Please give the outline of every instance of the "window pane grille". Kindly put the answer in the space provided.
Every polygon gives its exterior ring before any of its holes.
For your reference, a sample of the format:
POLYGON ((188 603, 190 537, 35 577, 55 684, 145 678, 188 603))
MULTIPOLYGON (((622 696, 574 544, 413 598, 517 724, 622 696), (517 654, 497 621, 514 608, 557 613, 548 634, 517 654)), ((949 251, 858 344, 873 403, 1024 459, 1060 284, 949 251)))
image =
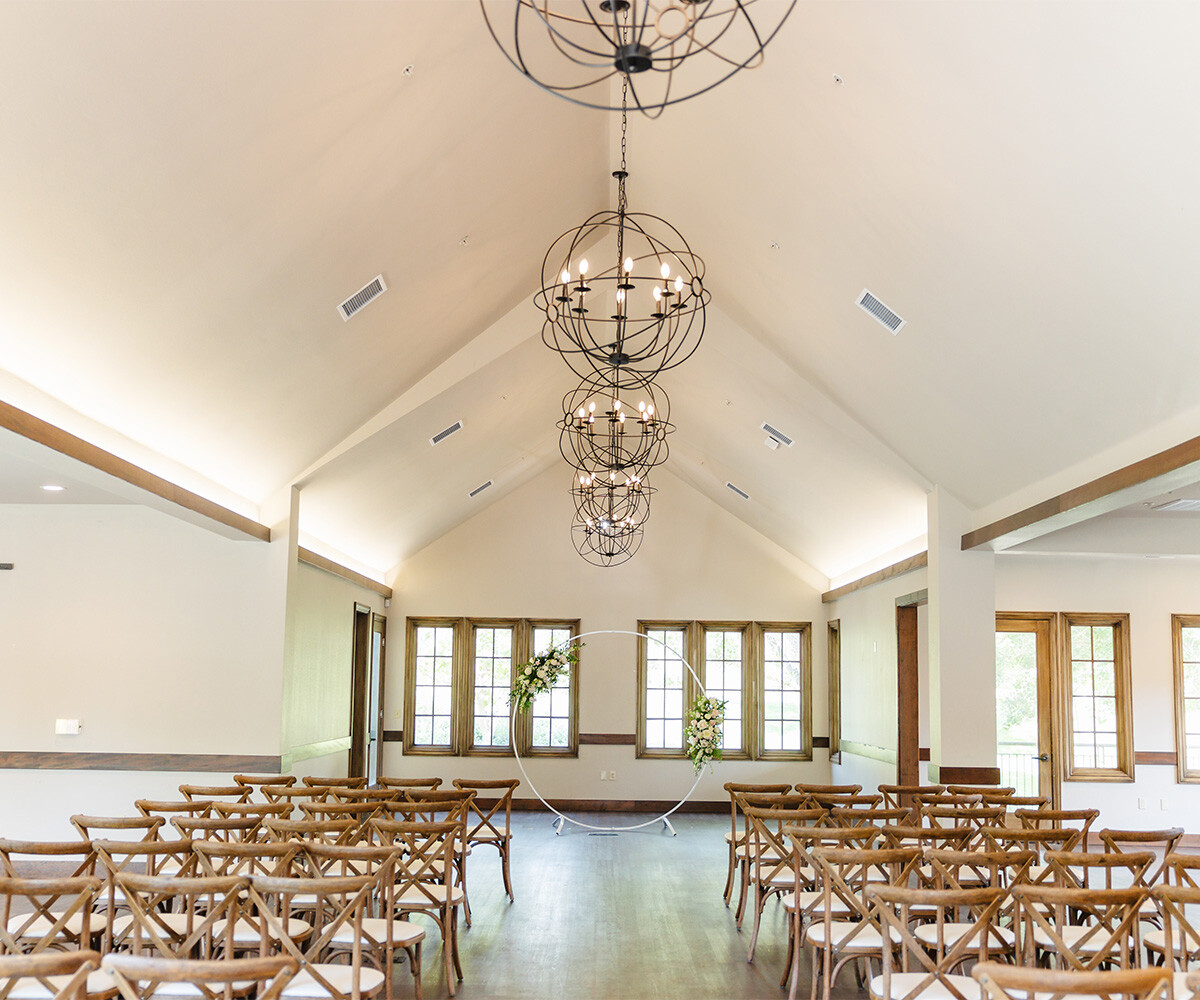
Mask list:
POLYGON ((1074 768, 1118 768, 1118 760, 1115 641, 1115 627, 1111 625, 1072 625, 1070 629, 1072 746, 1074 768))
POLYGON ((646 629, 646 678, 645 747, 649 750, 681 750, 683 746, 684 690, 686 668, 684 664, 684 630, 646 629))
POLYGON ((474 626, 473 673, 474 681, 473 748, 506 748, 510 746, 510 708, 508 699, 511 688, 513 632, 512 627, 474 626))
MULTIPOLYGON (((530 715, 532 728, 531 747, 537 749, 564 749, 570 746, 570 698, 571 676, 576 666, 572 664, 559 678, 551 690, 537 696, 534 700, 530 715)), ((532 654, 537 655, 545 653, 553 646, 560 647, 569 642, 573 636, 570 628, 533 627, 532 632, 532 654)))
POLYGON ((763 630, 764 674, 763 696, 764 706, 763 718, 764 724, 763 749, 767 751, 799 751, 802 747, 802 673, 800 633, 793 631, 779 631, 763 630))
POLYGON ((742 749, 743 692, 743 656, 744 636, 743 631, 705 628, 705 662, 704 689, 707 697, 726 702, 722 739, 722 749, 726 751, 738 751, 742 749))
POLYGON ((447 626, 417 626, 416 632, 415 678, 414 697, 415 710, 413 744, 421 746, 449 747, 452 742, 452 712, 454 627, 447 626))

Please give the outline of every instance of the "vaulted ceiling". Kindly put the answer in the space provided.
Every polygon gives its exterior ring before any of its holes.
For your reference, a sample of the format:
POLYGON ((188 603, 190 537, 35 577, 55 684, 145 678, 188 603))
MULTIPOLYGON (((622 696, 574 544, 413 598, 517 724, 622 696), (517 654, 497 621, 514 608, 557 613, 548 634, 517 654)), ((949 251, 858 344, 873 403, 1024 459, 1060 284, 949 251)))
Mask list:
MULTIPOLYGON (((559 462, 554 420, 573 376, 540 342, 540 316, 531 302, 546 247, 561 232, 611 203, 618 117, 547 96, 509 67, 484 29, 476 0, 273 3, 8 2, 0 19, 0 396, 190 487, 253 514, 299 484, 301 529, 308 541, 382 574, 487 504, 559 462), (389 290, 347 323, 335 307, 378 273, 389 290), (465 429, 434 449, 427 439, 457 419, 465 429)), ((926 489, 938 483, 975 509, 998 505, 1072 465, 1168 426, 1196 435, 1200 340, 1193 333, 1190 287, 1198 260, 1200 137, 1187 123, 1200 98, 1192 44, 1200 25, 1195 3, 799 2, 760 67, 653 120, 630 121, 630 208, 667 217, 705 260, 713 302, 701 350, 665 379, 677 426, 669 465, 677 476, 831 579, 924 533, 926 489), (866 287, 908 321, 896 337, 854 305, 866 287), (764 448, 763 420, 795 439, 793 448, 764 448)), ((548 544, 570 544, 566 525, 548 529, 548 544)))

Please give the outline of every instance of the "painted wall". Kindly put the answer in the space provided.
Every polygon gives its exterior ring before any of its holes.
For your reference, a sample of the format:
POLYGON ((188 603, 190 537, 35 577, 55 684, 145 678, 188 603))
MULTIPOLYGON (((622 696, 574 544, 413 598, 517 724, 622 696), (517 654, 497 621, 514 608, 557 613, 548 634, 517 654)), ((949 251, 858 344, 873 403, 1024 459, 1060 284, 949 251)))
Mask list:
MULTIPOLYGON (((7 505, 0 508, 0 551, 16 568, 0 575, 0 750, 27 751, 278 755, 280 740, 280 684, 283 648, 283 590, 279 547, 249 540, 236 542, 141 506, 7 505), (81 719, 79 736, 55 736, 56 718, 81 719)), ((212 783, 213 775, 113 772, 0 770, 0 836, 75 836, 65 820, 71 813, 90 810, 105 814, 129 814, 134 797, 177 797, 180 782, 212 783)))
MULTIPOLYGON (((857 783, 872 791, 881 783, 896 783, 895 753, 897 748, 897 644, 895 603, 897 598, 924 589, 927 583, 927 570, 921 569, 854 592, 826 605, 828 617, 840 619, 841 643, 842 724, 841 728, 842 762, 832 766, 833 781, 839 783, 857 783), (847 742, 862 745, 858 751, 847 746, 847 742)), ((918 614, 919 628, 928 618, 918 614)), ((919 644, 924 645, 924 633, 919 633, 919 644)))
MULTIPOLYGON (((486 509, 404 563, 394 575, 385 719, 388 729, 402 727, 404 617, 429 615, 580 618, 582 631, 635 629, 638 619, 789 620, 813 622, 813 732, 827 736, 825 669, 825 616, 818 590, 801 581, 805 569, 797 560, 661 468, 655 474, 654 513, 638 555, 621 567, 603 569, 589 566, 573 551, 568 530, 572 512, 567 489, 570 477, 557 466, 486 509)), ((689 762, 636 760, 631 746, 583 746, 577 760, 540 760, 527 763, 530 777, 546 798, 677 799, 693 781, 689 762), (600 770, 616 770, 616 781, 599 781, 600 770)), ((580 732, 633 734, 636 714, 636 641, 633 637, 597 636, 586 640, 580 679, 580 732)), ((732 780, 828 780, 827 752, 820 748, 811 763, 723 762, 701 779, 695 798, 725 801, 722 783, 732 780)), ((520 776, 512 758, 402 756, 400 744, 385 745, 385 774, 493 777, 520 776)))
MULTIPOLYGON (((1129 612, 1130 620, 1134 741, 1135 751, 1174 751, 1173 683, 1170 620, 1172 613, 1200 613, 1200 566, 1195 558, 1149 559, 1144 557, 1001 555, 996 558, 996 610, 1005 611, 1129 612)), ((1102 809, 1098 825, 1122 828, 1155 828, 1179 824, 1192 833, 1200 832, 1200 786, 1176 784, 1175 768, 1170 765, 1137 765, 1134 783, 1062 782, 1062 797, 1064 808, 1092 806, 1102 809)))

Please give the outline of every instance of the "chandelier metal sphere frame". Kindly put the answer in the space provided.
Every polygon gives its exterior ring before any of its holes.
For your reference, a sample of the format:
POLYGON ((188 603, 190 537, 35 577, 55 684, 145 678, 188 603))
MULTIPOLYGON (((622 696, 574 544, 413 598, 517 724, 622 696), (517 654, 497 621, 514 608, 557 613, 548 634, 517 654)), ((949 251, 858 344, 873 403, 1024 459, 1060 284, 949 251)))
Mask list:
POLYGON ((578 105, 605 110, 621 109, 612 102, 610 80, 619 75, 627 82, 636 108, 649 117, 657 118, 666 107, 707 92, 744 69, 752 69, 762 64, 765 49, 794 9, 796 2, 743 0, 507 0, 480 0, 482 14, 494 41, 515 68, 541 88, 578 105), (498 16, 493 25, 487 9, 511 11, 507 30, 498 16), (687 63, 688 72, 675 75, 687 63))
POLYGON ((572 540, 578 553, 588 562, 593 565, 606 568, 619 565, 631 559, 640 547, 644 534, 644 525, 607 522, 588 522, 577 517, 571 525, 572 540))
POLYGON ((675 429, 670 420, 670 403, 666 392, 649 380, 634 373, 612 367, 608 372, 591 372, 563 400, 563 418, 558 422, 560 454, 572 467, 586 474, 617 474, 623 480, 631 476, 642 478, 653 468, 665 462, 669 452, 667 438, 675 429))
POLYGON ((611 526, 630 528, 643 526, 650 514, 650 498, 657 491, 639 477, 620 477, 614 473, 604 476, 577 474, 571 492, 575 507, 575 519, 589 526, 604 528, 611 526))

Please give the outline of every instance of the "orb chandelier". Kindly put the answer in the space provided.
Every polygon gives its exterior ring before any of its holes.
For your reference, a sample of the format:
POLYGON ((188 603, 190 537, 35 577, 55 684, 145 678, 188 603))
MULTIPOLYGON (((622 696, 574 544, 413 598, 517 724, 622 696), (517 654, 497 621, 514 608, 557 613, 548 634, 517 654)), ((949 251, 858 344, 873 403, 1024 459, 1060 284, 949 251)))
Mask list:
POLYGON ((613 367, 605 372, 592 372, 563 398, 563 417, 558 423, 560 452, 569 465, 585 474, 616 474, 623 478, 634 475, 641 477, 668 458, 667 436, 675 429, 669 420, 670 404, 666 392, 638 374, 613 367))
POLYGON ((610 81, 618 75, 628 84, 635 106, 650 118, 657 118, 667 106, 703 94, 742 70, 756 67, 763 62, 763 51, 795 7, 793 0, 547 0, 480 0, 481 11, 494 41, 517 70, 545 90, 579 105, 613 111, 610 81), (688 71, 676 74, 686 62, 688 71))
POLYGON ((615 525, 626 528, 641 527, 649 518, 651 497, 656 491, 640 476, 623 476, 616 473, 601 475, 577 472, 571 492, 575 507, 575 520, 594 525, 615 525))
POLYGON ((610 567, 626 562, 636 553, 642 542, 644 533, 642 525, 627 525, 616 522, 577 520, 572 523, 572 540, 578 553, 590 564, 602 567, 610 567))

